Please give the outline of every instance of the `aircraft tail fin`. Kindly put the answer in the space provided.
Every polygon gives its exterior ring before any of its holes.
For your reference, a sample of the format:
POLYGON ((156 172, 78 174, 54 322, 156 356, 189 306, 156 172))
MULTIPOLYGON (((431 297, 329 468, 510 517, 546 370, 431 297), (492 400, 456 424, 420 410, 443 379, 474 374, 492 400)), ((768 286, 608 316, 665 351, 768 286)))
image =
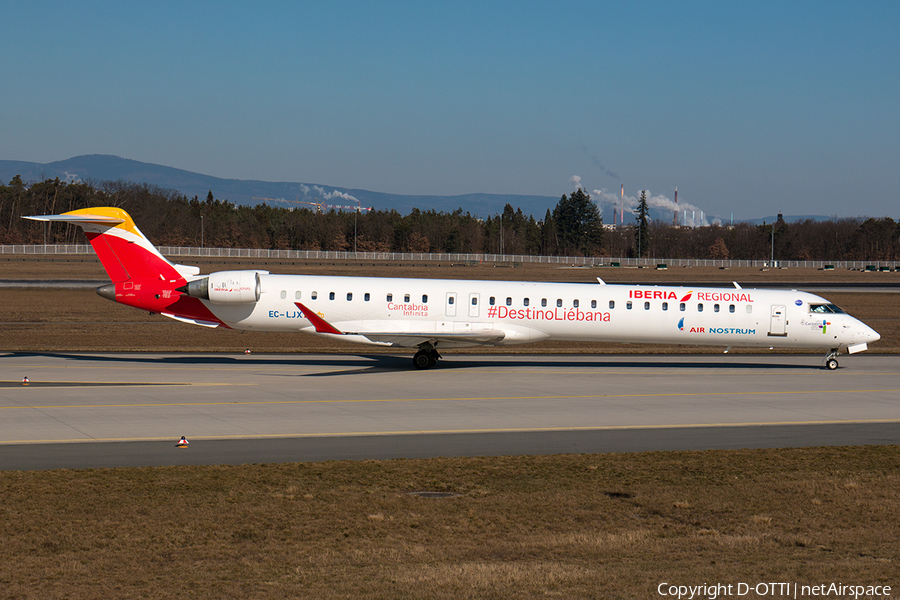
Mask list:
POLYGON ((28 216, 23 218, 39 221, 74 223, 82 228, 110 278, 113 282, 159 280, 172 281, 183 279, 198 272, 196 268, 173 264, 165 258, 159 252, 137 227, 129 214, 120 208, 110 207, 97 207, 75 210, 60 215, 28 216))

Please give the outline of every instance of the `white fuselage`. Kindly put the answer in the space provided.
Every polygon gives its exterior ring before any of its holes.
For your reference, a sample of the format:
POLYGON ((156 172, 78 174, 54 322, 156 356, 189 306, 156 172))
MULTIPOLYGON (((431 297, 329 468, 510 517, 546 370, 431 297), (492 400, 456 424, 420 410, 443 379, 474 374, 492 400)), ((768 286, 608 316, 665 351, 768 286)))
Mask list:
POLYGON ((218 304, 204 300, 209 309, 226 324, 235 329, 317 332, 296 304, 300 302, 343 333, 348 341, 414 347, 433 332, 436 346, 507 345, 550 340, 847 350, 880 338, 872 329, 814 294, 791 290, 623 285, 619 284, 553 283, 281 275, 261 274, 259 301, 243 304, 218 304))

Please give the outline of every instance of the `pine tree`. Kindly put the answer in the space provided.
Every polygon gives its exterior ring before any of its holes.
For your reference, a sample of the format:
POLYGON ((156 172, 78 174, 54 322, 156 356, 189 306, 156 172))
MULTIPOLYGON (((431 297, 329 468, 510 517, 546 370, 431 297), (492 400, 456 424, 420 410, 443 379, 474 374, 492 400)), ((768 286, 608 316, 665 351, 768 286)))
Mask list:
POLYGON ((585 256, 595 255, 600 248, 602 241, 602 218, 596 205, 591 199, 590 195, 579 188, 568 197, 563 195, 553 212, 553 220, 555 224, 560 253, 569 254, 579 253, 585 256))
POLYGON ((637 219, 637 226, 635 232, 635 245, 637 249, 636 256, 640 258, 645 256, 648 252, 650 241, 650 234, 648 222, 649 220, 648 215, 649 209, 647 199, 647 193, 645 189, 641 193, 641 197, 638 208, 637 219))

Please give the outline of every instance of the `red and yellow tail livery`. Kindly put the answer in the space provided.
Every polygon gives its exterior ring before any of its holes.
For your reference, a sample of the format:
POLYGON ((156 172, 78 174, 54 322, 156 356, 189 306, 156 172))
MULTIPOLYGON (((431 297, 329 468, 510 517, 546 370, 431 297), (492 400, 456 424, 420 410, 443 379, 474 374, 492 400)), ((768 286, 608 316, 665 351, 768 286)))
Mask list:
POLYGON ((72 223, 81 227, 111 280, 111 284, 98 288, 98 294, 116 302, 162 314, 178 319, 209 326, 224 325, 201 301, 179 293, 176 289, 187 284, 187 279, 199 273, 199 268, 173 264, 165 258, 140 230, 126 211, 113 207, 98 207, 71 211, 60 215, 30 216, 25 218, 38 221, 72 223))

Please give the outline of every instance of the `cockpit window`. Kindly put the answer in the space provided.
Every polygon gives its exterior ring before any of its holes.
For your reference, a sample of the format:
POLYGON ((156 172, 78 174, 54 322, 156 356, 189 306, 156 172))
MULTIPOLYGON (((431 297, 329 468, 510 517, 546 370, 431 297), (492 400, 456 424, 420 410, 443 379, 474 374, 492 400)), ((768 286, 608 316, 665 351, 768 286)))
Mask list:
POLYGON ((810 304, 809 308, 811 313, 830 314, 844 314, 844 311, 835 305, 833 304, 810 304))

